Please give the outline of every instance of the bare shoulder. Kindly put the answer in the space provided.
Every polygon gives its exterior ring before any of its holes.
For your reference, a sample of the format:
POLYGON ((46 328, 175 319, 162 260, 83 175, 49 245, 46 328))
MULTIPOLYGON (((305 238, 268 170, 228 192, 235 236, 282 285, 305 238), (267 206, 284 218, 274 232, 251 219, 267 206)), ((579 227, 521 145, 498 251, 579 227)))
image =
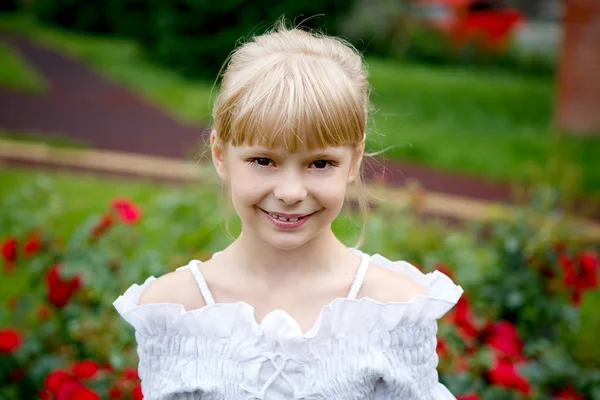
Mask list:
POLYGON ((397 273, 389 269, 374 264, 370 264, 359 295, 361 297, 369 297, 380 302, 406 302, 418 295, 426 295, 424 289, 410 278, 397 273))
POLYGON ((192 274, 188 269, 168 273, 158 278, 151 283, 142 294, 139 299, 139 305, 146 304, 165 303, 182 304, 187 310, 203 306, 198 302, 203 302, 202 297, 199 295, 197 286, 192 274))

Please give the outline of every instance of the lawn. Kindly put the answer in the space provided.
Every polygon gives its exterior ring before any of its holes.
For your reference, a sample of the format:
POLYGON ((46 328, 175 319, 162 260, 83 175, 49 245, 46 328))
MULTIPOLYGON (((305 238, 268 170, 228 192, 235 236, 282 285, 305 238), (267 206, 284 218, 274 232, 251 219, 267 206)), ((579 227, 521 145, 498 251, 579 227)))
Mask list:
MULTIPOLYGON (((383 155, 390 159, 409 160, 442 169, 486 177, 496 180, 512 180, 522 182, 577 182, 581 189, 600 195, 600 167, 596 159, 600 151, 600 137, 584 138, 558 135, 552 128, 551 123, 555 86, 553 80, 487 70, 471 70, 460 67, 434 67, 373 58, 367 58, 374 93, 372 99, 375 111, 370 122, 369 151, 387 150, 383 155)), ((26 16, 1 16, 0 26, 26 34, 38 41, 87 62, 102 74, 125 85, 184 121, 205 125, 210 122, 210 95, 212 82, 188 80, 146 60, 138 47, 129 40, 88 36, 41 26, 26 16)))
POLYGON ((43 94, 47 89, 44 79, 31 67, 23 60, 19 53, 6 43, 0 41, 0 88, 22 91, 33 94, 43 94))

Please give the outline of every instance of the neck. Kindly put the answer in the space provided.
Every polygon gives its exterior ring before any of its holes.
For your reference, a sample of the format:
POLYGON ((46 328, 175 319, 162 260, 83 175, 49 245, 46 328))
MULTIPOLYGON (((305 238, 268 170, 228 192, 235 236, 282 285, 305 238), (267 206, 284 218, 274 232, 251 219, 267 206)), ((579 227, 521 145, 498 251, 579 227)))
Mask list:
POLYGON ((338 240, 330 229, 326 229, 317 236, 301 246, 290 250, 279 249, 261 240, 255 235, 242 233, 238 239, 231 246, 237 255, 235 264, 242 269, 243 273, 262 280, 279 282, 300 279, 330 270, 342 264, 341 260, 350 254, 347 247, 338 240))

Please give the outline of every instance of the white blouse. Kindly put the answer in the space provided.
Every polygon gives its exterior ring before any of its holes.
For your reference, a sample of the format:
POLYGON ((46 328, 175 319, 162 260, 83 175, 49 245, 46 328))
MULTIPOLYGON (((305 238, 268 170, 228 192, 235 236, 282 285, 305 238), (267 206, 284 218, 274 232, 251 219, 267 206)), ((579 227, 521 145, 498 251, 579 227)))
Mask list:
POLYGON ((294 319, 284 311, 276 310, 269 313, 259 325, 256 321, 253 307, 245 302, 216 304, 198 267, 200 262, 195 260, 180 269, 191 269, 207 305, 200 309, 186 311, 182 305, 165 303, 139 305, 139 297, 155 278, 151 276, 141 285, 134 284, 113 303, 123 318, 135 328, 139 359, 139 371, 144 399, 261 400, 299 399, 306 400, 399 400, 455 400, 454 396, 438 381, 436 345, 437 320, 454 306, 464 291, 439 270, 425 275, 405 261, 392 262, 379 255, 370 256, 354 249, 363 258, 348 298, 337 298, 322 309, 313 327, 304 335, 294 319), (388 268, 413 280, 423 288, 427 295, 418 295, 408 302, 381 303, 369 298, 355 299, 370 263, 388 268))

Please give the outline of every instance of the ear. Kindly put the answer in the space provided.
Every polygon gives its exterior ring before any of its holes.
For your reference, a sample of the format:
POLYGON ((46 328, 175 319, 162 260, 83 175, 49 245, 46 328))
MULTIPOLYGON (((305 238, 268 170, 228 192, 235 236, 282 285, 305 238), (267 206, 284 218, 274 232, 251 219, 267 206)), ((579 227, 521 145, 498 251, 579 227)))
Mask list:
POLYGON ((227 176, 226 169, 224 157, 224 149, 222 143, 218 140, 216 136, 213 131, 210 137, 211 152, 213 164, 215 168, 217 173, 222 180, 227 181, 227 176))
POLYGON ((348 178, 348 183, 353 183, 356 179, 360 173, 360 168, 361 166, 365 148, 365 141, 363 141, 358 145, 356 147, 353 156, 352 164, 348 178))

